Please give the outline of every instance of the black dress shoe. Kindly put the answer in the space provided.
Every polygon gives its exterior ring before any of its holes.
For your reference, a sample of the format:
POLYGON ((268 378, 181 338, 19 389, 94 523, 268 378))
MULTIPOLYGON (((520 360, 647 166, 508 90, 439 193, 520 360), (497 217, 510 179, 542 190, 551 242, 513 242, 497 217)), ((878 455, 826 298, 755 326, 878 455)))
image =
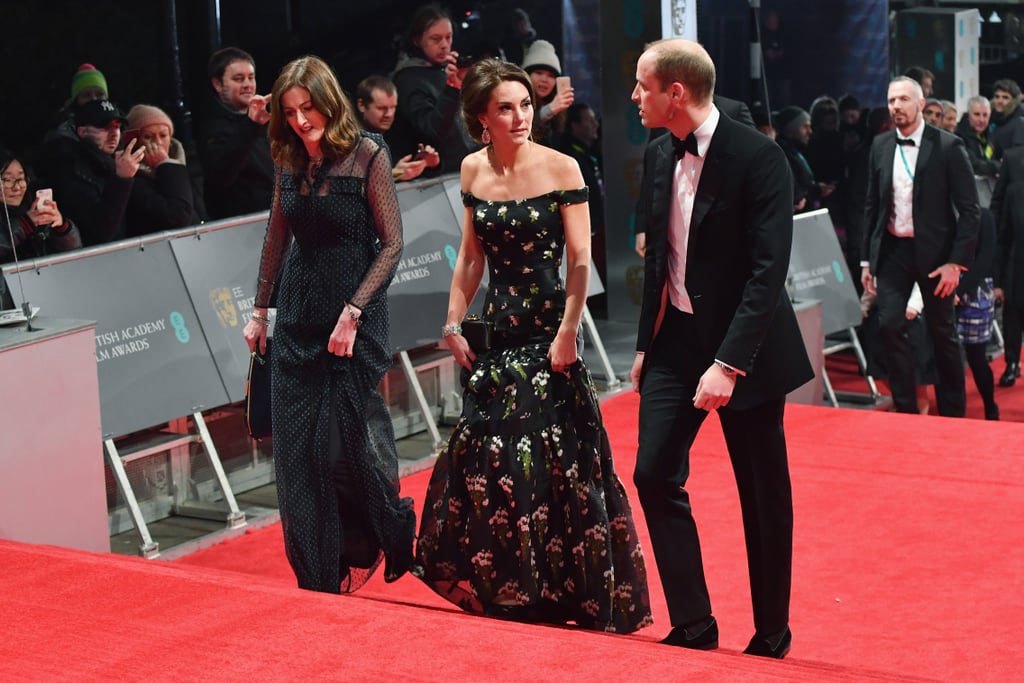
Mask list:
POLYGON ((990 405, 985 407, 984 412, 985 419, 988 420, 998 421, 1000 418, 1000 413, 998 405, 994 403, 990 405))
POLYGON ((663 644, 699 650, 712 650, 718 647, 719 634, 716 620, 712 616, 685 627, 676 625, 664 640, 658 641, 663 644))
POLYGON ((999 385, 1002 387, 1013 387, 1017 379, 1021 377, 1021 371, 1020 362, 1014 363, 1007 363, 1006 367, 999 380, 999 385))
POLYGON ((758 656, 779 659, 784 658, 791 648, 792 639, 792 635, 788 625, 785 630, 781 634, 776 634, 772 636, 763 636, 756 633, 743 653, 758 656))

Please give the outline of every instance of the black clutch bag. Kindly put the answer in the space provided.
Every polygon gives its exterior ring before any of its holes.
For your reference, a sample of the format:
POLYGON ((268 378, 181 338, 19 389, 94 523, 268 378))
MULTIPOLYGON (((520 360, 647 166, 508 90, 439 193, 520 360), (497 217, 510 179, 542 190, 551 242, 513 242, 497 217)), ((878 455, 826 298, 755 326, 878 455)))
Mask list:
POLYGON ((245 411, 246 426, 250 436, 255 439, 261 439, 271 435, 271 368, 270 359, 272 338, 266 338, 266 354, 260 354, 257 347, 251 354, 246 386, 245 411))
POLYGON ((483 320, 477 316, 473 315, 465 318, 461 324, 462 335, 467 341, 471 350, 476 354, 479 354, 491 350, 491 337, 493 329, 493 322, 483 320))

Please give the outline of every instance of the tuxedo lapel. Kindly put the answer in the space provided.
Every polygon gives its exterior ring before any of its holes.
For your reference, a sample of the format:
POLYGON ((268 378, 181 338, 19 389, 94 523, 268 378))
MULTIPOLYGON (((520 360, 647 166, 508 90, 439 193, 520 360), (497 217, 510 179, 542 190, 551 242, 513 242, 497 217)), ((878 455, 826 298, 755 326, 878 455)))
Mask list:
POLYGON ((883 200, 881 206, 886 207, 885 211, 890 211, 893 198, 893 169, 895 161, 896 149, 896 133, 892 131, 887 134, 883 144, 879 172, 879 188, 882 193, 883 200))
POLYGON ((921 145, 914 171, 915 180, 913 187, 913 202, 916 207, 924 182, 917 182, 917 178, 921 176, 921 170, 926 168, 930 158, 935 149, 935 142, 929 133, 929 129, 926 125, 922 135, 921 145))
POLYGON ((653 237, 663 243, 667 239, 670 205, 674 198, 672 189, 675 161, 674 153, 671 142, 670 132, 659 143, 655 164, 653 186, 651 196, 651 217, 650 226, 657 229, 657 234, 648 236, 648 240, 653 237))
POLYGON ((695 244, 695 238, 703 221, 719 192, 724 181, 728 161, 733 155, 728 151, 729 129, 730 123, 726 117, 722 116, 708 147, 695 196, 690 220, 689 237, 689 244, 695 244))

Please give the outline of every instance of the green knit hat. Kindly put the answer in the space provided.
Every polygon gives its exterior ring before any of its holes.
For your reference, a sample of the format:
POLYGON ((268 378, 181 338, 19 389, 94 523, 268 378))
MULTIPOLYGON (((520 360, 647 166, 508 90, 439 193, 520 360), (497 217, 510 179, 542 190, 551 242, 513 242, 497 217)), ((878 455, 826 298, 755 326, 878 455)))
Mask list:
POLYGON ((83 90, 90 87, 99 87, 103 92, 103 100, 109 97, 107 82, 103 73, 98 70, 95 66, 89 63, 83 63, 72 77, 71 86, 71 98, 76 99, 79 93, 83 90))

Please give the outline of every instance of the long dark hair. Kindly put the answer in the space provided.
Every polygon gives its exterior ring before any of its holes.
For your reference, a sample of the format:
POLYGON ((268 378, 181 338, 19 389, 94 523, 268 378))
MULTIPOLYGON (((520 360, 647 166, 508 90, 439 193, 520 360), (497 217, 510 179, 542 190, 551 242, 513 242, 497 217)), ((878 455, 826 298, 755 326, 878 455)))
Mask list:
POLYGON ((448 12, 436 3, 431 3, 421 7, 414 13, 403 39, 403 49, 409 56, 424 57, 424 53, 420 46, 416 45, 415 40, 420 37, 431 25, 440 20, 447 20, 452 23, 454 30, 454 25, 448 12))
POLYGON ((355 116, 353 106, 341 89, 334 73, 324 61, 314 56, 305 56, 291 62, 284 67, 273 86, 268 131, 273 159, 276 163, 293 171, 303 168, 308 160, 308 154, 303 143, 286 121, 281 104, 282 95, 293 87, 301 87, 309 92, 311 101, 316 110, 328 119, 321 144, 325 158, 337 159, 352 149, 360 136, 360 128, 355 116))

